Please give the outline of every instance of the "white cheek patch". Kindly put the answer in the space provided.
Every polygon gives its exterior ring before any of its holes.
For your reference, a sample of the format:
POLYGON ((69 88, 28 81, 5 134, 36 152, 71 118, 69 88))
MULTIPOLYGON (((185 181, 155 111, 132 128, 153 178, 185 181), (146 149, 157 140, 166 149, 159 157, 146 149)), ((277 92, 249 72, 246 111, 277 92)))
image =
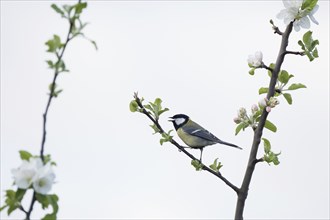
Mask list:
POLYGON ((175 120, 175 124, 178 125, 180 125, 184 123, 185 121, 185 119, 183 118, 176 118, 175 120))

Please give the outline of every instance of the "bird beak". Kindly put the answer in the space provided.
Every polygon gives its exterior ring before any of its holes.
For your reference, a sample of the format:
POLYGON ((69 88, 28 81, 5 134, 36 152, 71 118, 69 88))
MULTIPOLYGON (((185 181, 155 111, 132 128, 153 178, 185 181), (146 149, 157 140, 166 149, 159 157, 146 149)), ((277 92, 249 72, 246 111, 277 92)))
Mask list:
POLYGON ((174 121, 173 117, 169 117, 169 120, 167 121, 173 122, 174 121))

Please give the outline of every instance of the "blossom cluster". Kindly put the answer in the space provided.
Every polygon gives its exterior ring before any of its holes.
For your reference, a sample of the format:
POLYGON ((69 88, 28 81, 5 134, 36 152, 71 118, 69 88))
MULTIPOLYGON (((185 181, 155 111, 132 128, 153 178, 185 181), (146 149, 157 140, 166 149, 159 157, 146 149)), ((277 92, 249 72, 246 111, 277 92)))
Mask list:
POLYGON ((38 193, 46 195, 51 189, 55 179, 55 175, 52 169, 52 166, 50 162, 43 164, 43 162, 40 158, 30 157, 29 160, 23 160, 21 165, 16 169, 12 169, 13 178, 18 188, 23 189, 27 189, 32 186, 34 190, 38 193))
POLYGON ((301 28, 309 29, 310 27, 310 19, 313 23, 318 24, 317 20, 314 17, 315 12, 318 10, 319 6, 315 5, 312 9, 312 10, 308 7, 303 7, 304 1, 307 1, 305 0, 283 0, 283 4, 285 8, 278 13, 277 16, 278 19, 283 19, 286 26, 287 25, 293 21, 293 24, 295 31, 299 31, 301 26, 301 28))
POLYGON ((254 55, 249 55, 248 58, 248 64, 251 68, 255 68, 260 67, 263 63, 262 58, 263 60, 263 53, 260 51, 256 51, 254 55))
POLYGON ((266 111, 269 112, 270 112, 272 108, 273 108, 280 103, 278 99, 274 97, 272 97, 268 100, 265 96, 265 98, 261 99, 258 104, 260 104, 258 105, 264 108, 266 108, 266 111))
POLYGON ((251 113, 252 113, 249 117, 246 110, 244 107, 242 107, 240 108, 237 115, 234 119, 234 122, 237 124, 243 123, 247 125, 247 126, 251 126, 252 128, 256 128, 257 124, 256 117, 258 115, 256 115, 259 111, 259 107, 255 104, 254 103, 251 107, 251 113))

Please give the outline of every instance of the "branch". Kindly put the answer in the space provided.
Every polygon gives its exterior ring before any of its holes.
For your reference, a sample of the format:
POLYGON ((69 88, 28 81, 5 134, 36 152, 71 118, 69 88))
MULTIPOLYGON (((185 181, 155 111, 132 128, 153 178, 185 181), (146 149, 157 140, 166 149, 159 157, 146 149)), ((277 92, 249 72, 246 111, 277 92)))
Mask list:
MULTIPOLYGON (((46 127, 47 119, 49 108, 54 97, 55 87, 57 78, 59 74, 59 71, 57 67, 55 70, 53 79, 51 85, 53 85, 51 88, 45 110, 43 114, 43 130, 41 147, 40 154, 42 161, 44 161, 44 150, 46 139, 46 133, 47 135, 46 127)), ((70 38, 70 35, 72 31, 74 19, 70 19, 69 31, 68 32, 65 43, 64 44, 62 50, 60 54, 56 53, 57 59, 57 63, 62 60, 65 50, 69 42, 72 38, 70 38)))
POLYGON ((257 68, 263 68, 268 70, 272 72, 273 72, 273 69, 268 66, 267 66, 263 63, 257 68))
MULTIPOLYGON (((205 165, 199 160, 187 151, 185 148, 188 148, 183 146, 182 146, 172 139, 170 142, 175 146, 182 152, 187 155, 187 156, 193 160, 195 160, 199 161, 202 166, 202 169, 214 175, 220 179, 228 186, 232 189, 238 194, 239 194, 240 189, 223 176, 222 175, 220 172, 217 172, 213 170, 205 165)), ((146 110, 142 104, 140 99, 137 94, 136 92, 134 95, 135 100, 140 108, 142 109, 142 113, 148 117, 157 127, 159 129, 159 133, 161 134, 165 133, 165 132, 159 123, 158 120, 155 120, 150 113, 146 110)))
POLYGON ((272 29, 273 29, 275 34, 283 35, 283 31, 282 33, 276 25, 275 27, 273 20, 270 20, 270 22, 272 25, 272 29))
MULTIPOLYGON (((245 203, 248 193, 249 187, 255 167, 255 165, 260 161, 256 159, 258 149, 261 139, 263 130, 268 114, 268 112, 264 109, 260 118, 257 129, 255 131, 247 167, 238 196, 235 215, 235 220, 239 220, 243 219, 243 214, 245 203)), ((284 33, 281 32, 279 33, 282 37, 281 45, 275 65, 274 70, 273 68, 269 86, 269 90, 267 95, 267 99, 271 99, 269 98, 275 95, 275 88, 278 76, 287 51, 286 50, 288 44, 288 40, 292 30, 293 22, 291 22, 287 27, 284 33)))
MULTIPOLYGON (((60 73, 58 68, 55 68, 54 76, 52 80, 52 84, 49 95, 45 110, 43 114, 43 121, 42 138, 40 154, 40 157, 44 163, 44 151, 47 131, 46 130, 47 119, 49 108, 54 97, 55 87, 57 78, 59 74, 60 73)), ((55 54, 57 58, 57 62, 55 63, 59 63, 62 59, 65 51, 69 42, 72 38, 70 38, 71 33, 74 25, 74 19, 69 19, 69 28, 65 43, 63 45, 62 51, 59 53, 56 52, 55 54)), ((33 209, 34 204, 36 201, 36 192, 34 191, 30 205, 29 209, 27 212, 23 207, 19 208, 26 214, 26 219, 29 220, 33 209)))
POLYGON ((300 52, 296 51, 287 51, 286 50, 285 55, 287 54, 290 54, 304 56, 305 54, 305 52, 303 51, 300 52))
POLYGON ((34 204, 36 200, 36 193, 34 190, 33 194, 30 206, 28 211, 24 211, 26 215, 26 219, 25 217, 26 220, 30 220, 30 216, 32 212, 34 204))

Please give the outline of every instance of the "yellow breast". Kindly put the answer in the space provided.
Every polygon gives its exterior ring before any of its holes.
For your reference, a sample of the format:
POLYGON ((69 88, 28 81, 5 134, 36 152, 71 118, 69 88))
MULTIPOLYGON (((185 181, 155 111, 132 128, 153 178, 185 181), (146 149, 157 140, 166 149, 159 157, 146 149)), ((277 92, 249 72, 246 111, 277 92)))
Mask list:
POLYGON ((193 136, 185 132, 180 128, 177 131, 177 133, 178 135, 185 144, 192 148, 199 148, 204 147, 208 145, 215 144, 203 139, 195 136, 193 136))

